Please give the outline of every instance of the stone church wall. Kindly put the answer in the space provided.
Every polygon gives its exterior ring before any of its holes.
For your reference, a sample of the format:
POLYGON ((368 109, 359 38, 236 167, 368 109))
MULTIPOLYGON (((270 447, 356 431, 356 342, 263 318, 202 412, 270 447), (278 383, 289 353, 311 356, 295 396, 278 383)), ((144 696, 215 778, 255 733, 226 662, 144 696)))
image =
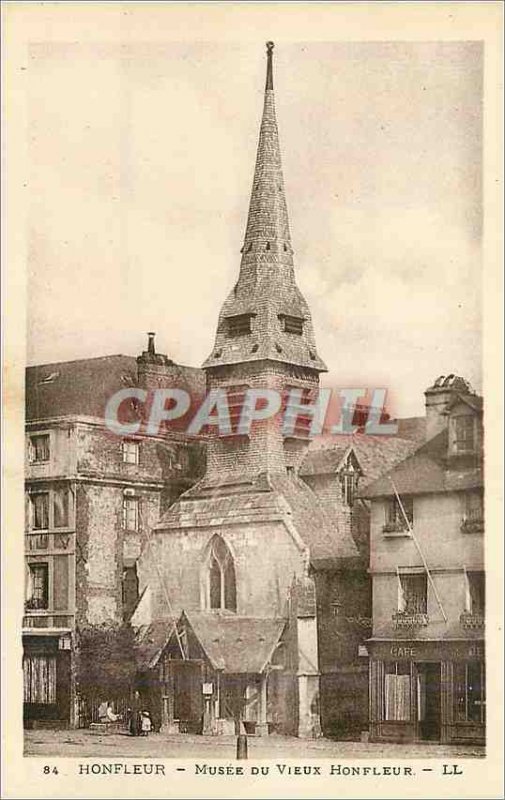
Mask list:
MULTIPOLYGON (((214 534, 219 533, 229 548, 234 559, 237 593, 237 613, 242 615, 273 617, 286 615, 288 592, 294 575, 302 575, 304 568, 304 560, 301 552, 282 523, 254 523, 247 526, 212 526, 161 531, 153 533, 153 549, 158 564, 162 566, 165 585, 169 595, 173 614, 178 615, 183 609, 187 612, 205 610, 204 567, 207 547, 214 534), (268 547, 268 560, 264 555, 268 547)), ((139 562, 140 592, 147 583, 156 581, 156 570, 149 553, 145 550, 139 562)), ((154 616, 166 616, 168 612, 162 586, 158 586, 153 611, 154 616)))

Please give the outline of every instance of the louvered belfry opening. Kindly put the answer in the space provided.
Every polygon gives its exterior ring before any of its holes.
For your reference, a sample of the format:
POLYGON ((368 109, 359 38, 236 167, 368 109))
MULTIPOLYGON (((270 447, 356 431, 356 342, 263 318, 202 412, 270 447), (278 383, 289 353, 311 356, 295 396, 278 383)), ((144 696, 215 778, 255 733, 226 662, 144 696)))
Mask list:
MULTIPOLYGON (((317 390, 320 372, 327 370, 318 354, 309 307, 296 282, 294 264, 294 254, 289 223, 274 95, 273 42, 267 42, 267 55, 265 92, 249 207, 242 244, 238 279, 225 301, 220 312, 214 346, 204 365, 209 389, 224 389, 228 394, 234 386, 277 391, 282 399, 282 409, 274 419, 253 422, 248 437, 235 436, 241 409, 237 408, 238 391, 233 392, 232 423, 234 442, 230 441, 230 435, 213 436, 209 446, 208 470, 223 475, 238 471, 242 474, 286 471, 285 438, 282 432, 282 414, 285 409, 286 387, 302 389, 304 396, 317 390), (235 447, 233 460, 229 449, 235 447)), ((307 445, 311 419, 302 415, 296 425, 295 438, 307 445)))

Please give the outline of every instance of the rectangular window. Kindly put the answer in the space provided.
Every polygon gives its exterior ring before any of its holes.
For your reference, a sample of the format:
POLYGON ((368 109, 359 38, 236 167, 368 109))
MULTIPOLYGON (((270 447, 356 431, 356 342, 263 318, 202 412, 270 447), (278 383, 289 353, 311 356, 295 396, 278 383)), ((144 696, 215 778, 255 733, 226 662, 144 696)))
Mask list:
POLYGON ((137 465, 139 464, 139 455, 140 447, 139 442, 131 440, 125 440, 122 444, 122 459, 124 463, 127 463, 137 465))
POLYGON ((408 615, 427 614, 427 578, 426 573, 420 574, 406 574, 398 573, 398 610, 402 613, 408 615))
POLYGON ((484 516, 484 500, 482 492, 469 492, 465 497, 465 518, 470 521, 482 521, 484 516))
POLYGON ((463 496, 464 500, 462 520, 461 523, 461 531, 464 533, 476 533, 483 532, 484 528, 484 497, 482 491, 470 492, 463 496))
POLYGON ((465 611, 473 615, 484 616, 485 610, 485 572, 466 572, 466 580, 467 584, 466 597, 466 606, 465 611))
POLYGON ((68 487, 63 487, 55 488, 52 493, 53 505, 53 523, 55 528, 65 527, 69 527, 69 497, 70 495, 68 487))
POLYGON ((123 527, 125 530, 136 531, 139 529, 139 499, 135 497, 123 497, 123 527))
POLYGON ((455 450, 458 452, 473 452, 475 447, 475 441, 474 418, 472 415, 465 415, 454 418, 455 440, 455 450))
POLYGON ((38 562, 29 564, 28 565, 26 593, 26 605, 27 609, 48 609, 48 564, 38 562))
POLYGON ((281 314, 279 316, 284 332, 292 334, 301 336, 303 332, 303 324, 304 320, 301 318, 289 315, 281 314))
POLYGON ((30 437, 30 459, 32 463, 48 462, 50 458, 50 438, 49 434, 38 434, 30 437))
POLYGON ((409 524, 412 528, 414 520, 414 513, 413 498, 408 496, 401 496, 401 505, 396 496, 386 501, 384 532, 409 532, 409 524))
POLYGON ((241 314, 233 316, 227 318, 227 331, 229 336, 235 337, 251 334, 251 314, 241 314))
POLYGON ((56 704, 56 655, 25 655, 23 659, 24 695, 24 702, 34 704, 56 704))
POLYGON ((486 715, 485 672, 484 664, 480 662, 469 662, 465 663, 454 663, 454 722, 465 722, 484 723, 486 715))
POLYGON ((30 496, 32 513, 31 522, 31 527, 36 530, 47 530, 49 527, 49 492, 41 492, 30 496))
POLYGON ((384 719, 387 721, 410 721, 412 713, 411 710, 411 669, 410 662, 385 663, 384 688, 384 719))

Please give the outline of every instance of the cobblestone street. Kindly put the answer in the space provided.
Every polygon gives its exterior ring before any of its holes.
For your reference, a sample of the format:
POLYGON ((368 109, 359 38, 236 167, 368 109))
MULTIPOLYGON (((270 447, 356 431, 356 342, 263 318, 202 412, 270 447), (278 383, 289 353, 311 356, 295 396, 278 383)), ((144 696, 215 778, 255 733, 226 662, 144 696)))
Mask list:
MULTIPOLYGON (((213 737, 184 734, 174 735, 152 734, 148 737, 131 737, 125 734, 95 734, 85 730, 37 730, 25 732, 25 756, 41 756, 115 758, 134 757, 147 758, 236 759, 236 736, 213 737)), ((288 759, 341 758, 345 759, 374 758, 405 758, 482 757, 486 754, 484 748, 475 746, 455 746, 431 744, 404 745, 396 744, 379 744, 345 741, 333 741, 328 739, 306 740, 273 735, 265 738, 248 737, 248 755, 250 759, 288 759)))

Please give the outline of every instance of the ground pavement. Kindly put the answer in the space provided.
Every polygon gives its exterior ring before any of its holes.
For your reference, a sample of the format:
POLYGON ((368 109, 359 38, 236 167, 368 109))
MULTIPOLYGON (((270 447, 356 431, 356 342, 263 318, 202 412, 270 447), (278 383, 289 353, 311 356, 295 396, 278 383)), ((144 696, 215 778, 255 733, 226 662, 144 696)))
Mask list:
MULTIPOLYGON (((236 759, 236 736, 208 736, 184 734, 173 735, 152 733, 147 737, 133 737, 126 734, 97 734, 87 730, 34 730, 25 732, 25 756, 52 756, 82 758, 141 758, 236 759)), ((464 745, 415 744, 391 744, 342 741, 335 741, 323 738, 315 740, 303 740, 295 738, 272 735, 268 737, 248 737, 248 759, 306 759, 329 758, 333 759, 388 758, 454 758, 483 757, 486 753, 483 747, 464 745)))

